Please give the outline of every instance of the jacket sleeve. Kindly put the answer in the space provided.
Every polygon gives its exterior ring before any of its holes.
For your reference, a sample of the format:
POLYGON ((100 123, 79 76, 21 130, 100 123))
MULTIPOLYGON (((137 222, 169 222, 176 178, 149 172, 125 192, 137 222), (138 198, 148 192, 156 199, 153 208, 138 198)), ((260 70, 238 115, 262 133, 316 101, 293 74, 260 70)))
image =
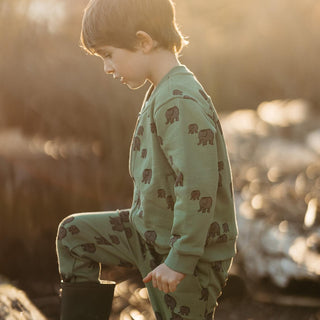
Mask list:
POLYGON ((187 274, 192 274, 199 259, 203 254, 210 225, 212 223, 219 180, 218 165, 218 158, 216 142, 216 131, 215 124, 196 101, 190 99, 176 98, 163 105, 156 110, 154 117, 157 129, 157 133, 162 139, 162 149, 174 172, 175 178, 174 190, 175 194, 174 217, 170 242, 171 249, 164 263, 173 270, 187 274))

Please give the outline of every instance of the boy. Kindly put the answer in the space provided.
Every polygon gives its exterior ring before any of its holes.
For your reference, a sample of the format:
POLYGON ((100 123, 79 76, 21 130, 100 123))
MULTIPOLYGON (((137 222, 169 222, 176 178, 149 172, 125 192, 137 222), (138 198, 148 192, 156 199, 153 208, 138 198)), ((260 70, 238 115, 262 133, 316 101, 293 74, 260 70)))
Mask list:
POLYGON ((114 285, 99 283, 100 266, 104 265, 110 268, 118 266, 138 268, 148 289, 150 300, 157 319, 170 320, 188 319, 197 320, 212 319, 219 295, 225 284, 232 259, 235 254, 235 244, 237 232, 234 209, 232 183, 228 157, 220 123, 210 98, 191 72, 180 63, 177 56, 186 42, 176 26, 174 7, 171 0, 92 0, 84 12, 81 37, 82 45, 90 53, 103 58, 105 72, 132 89, 140 88, 147 80, 151 83, 138 118, 132 141, 130 153, 130 174, 134 182, 133 206, 127 210, 72 215, 60 223, 57 241, 59 268, 62 280, 62 320, 83 319, 108 319, 110 311, 114 285))

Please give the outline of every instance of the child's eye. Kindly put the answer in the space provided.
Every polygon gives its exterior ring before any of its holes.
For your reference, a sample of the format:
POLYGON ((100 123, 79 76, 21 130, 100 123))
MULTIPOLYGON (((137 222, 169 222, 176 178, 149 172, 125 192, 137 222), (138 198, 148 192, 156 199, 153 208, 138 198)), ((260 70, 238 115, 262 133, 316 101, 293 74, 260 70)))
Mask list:
POLYGON ((102 56, 105 58, 106 58, 110 59, 112 56, 110 53, 106 53, 102 56))

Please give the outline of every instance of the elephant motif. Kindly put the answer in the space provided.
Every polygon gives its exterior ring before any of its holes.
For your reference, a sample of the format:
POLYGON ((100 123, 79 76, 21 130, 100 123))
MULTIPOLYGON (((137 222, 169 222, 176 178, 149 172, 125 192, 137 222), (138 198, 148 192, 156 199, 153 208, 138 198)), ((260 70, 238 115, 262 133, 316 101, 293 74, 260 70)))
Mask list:
POLYGON ((212 267, 214 271, 218 272, 222 272, 222 263, 221 261, 217 261, 213 263, 212 262, 212 267))
POLYGON ((168 209, 173 210, 174 210, 174 204, 175 204, 172 196, 170 195, 168 196, 167 196, 166 200, 168 207, 168 209))
POLYGON ((199 202, 200 207, 198 211, 199 212, 205 213, 205 212, 209 213, 212 205, 212 197, 202 197, 199 202))
POLYGON ((110 240, 111 238, 112 243, 117 244, 117 245, 120 244, 120 241, 118 237, 114 235, 110 235, 110 240))
POLYGON ((133 142, 133 151, 140 151, 140 148, 141 142, 139 137, 134 137, 133 142))
POLYGON ((225 233, 226 233, 230 231, 229 228, 229 227, 228 223, 224 223, 222 226, 224 234, 225 233))
POLYGON ((120 211, 119 214, 120 218, 122 222, 129 222, 129 216, 130 212, 126 210, 127 211, 120 211))
POLYGON ((203 288, 201 292, 201 296, 200 300, 204 301, 208 301, 209 296, 209 292, 207 288, 203 288))
POLYGON ((117 231, 119 232, 124 231, 124 227, 123 225, 120 217, 109 217, 109 221, 112 226, 112 230, 117 231))
POLYGON ((211 238, 214 238, 216 236, 220 236, 221 232, 220 230, 220 226, 219 223, 215 222, 213 222, 210 226, 208 234, 211 238))
POLYGON ((166 191, 163 189, 158 189, 158 198, 166 198, 166 191))
POLYGON ((85 243, 87 244, 82 244, 81 246, 83 250, 84 251, 90 253, 95 253, 96 251, 96 247, 94 243, 85 243))
POLYGON ((200 191, 198 190, 193 190, 191 193, 190 201, 191 200, 199 200, 200 198, 200 191))
POLYGON ((144 234, 145 238, 147 243, 150 244, 154 245, 155 243, 155 241, 157 237, 157 235, 155 231, 146 231, 144 234))
POLYGON ((142 149, 141 153, 141 157, 144 158, 146 158, 147 154, 147 149, 142 149))
POLYGON ((155 133, 156 135, 157 131, 156 125, 153 121, 150 125, 151 129, 151 133, 155 133))
POLYGON ((177 106, 175 106, 173 107, 168 109, 165 114, 166 120, 166 124, 173 124, 175 120, 176 121, 179 121, 179 110, 177 106))
POLYGON ((218 187, 222 187, 222 177, 221 172, 224 168, 224 163, 223 161, 219 161, 218 164, 219 178, 218 183, 218 187))
POLYGON ((62 225, 63 226, 71 222, 75 219, 72 215, 71 217, 69 217, 63 220, 62 225))
POLYGON ((58 240, 61 240, 67 236, 67 230, 62 226, 60 226, 58 236, 58 240))
POLYGON ((124 232, 125 232, 127 238, 130 239, 132 236, 132 230, 129 228, 124 228, 124 232))
POLYGON ((183 95, 183 92, 180 90, 177 89, 173 90, 173 95, 183 95))
POLYGON ((171 239, 170 240, 169 244, 172 248, 172 246, 177 240, 181 238, 181 236, 179 235, 172 235, 171 239))
POLYGON ((189 315, 190 311, 190 308, 186 306, 181 306, 180 309, 179 313, 182 315, 187 315, 185 316, 189 315))
POLYGON ((144 132, 144 127, 142 126, 140 126, 137 131, 137 135, 143 136, 144 132))
POLYGON ((184 176, 183 178, 183 173, 180 172, 177 177, 175 183, 175 187, 182 186, 183 186, 183 182, 184 176))
POLYGON ((224 234, 218 237, 220 238, 217 239, 217 243, 223 243, 228 241, 228 238, 226 234, 224 234))
POLYGON ((213 222, 210 226, 207 236, 205 246, 207 247, 209 243, 209 240, 212 239, 217 236, 220 236, 221 232, 220 226, 217 222, 213 222))
POLYGON ((72 235, 78 234, 80 231, 77 226, 73 225, 69 227, 68 229, 69 233, 70 231, 72 235))
POLYGON ((142 182, 146 184, 150 184, 152 176, 152 169, 145 169, 143 172, 143 177, 142 182))
POLYGON ((163 140, 161 136, 158 136, 158 141, 160 145, 163 145, 163 140))
POLYGON ((183 99, 191 100, 195 102, 197 102, 197 100, 190 96, 186 95, 185 96, 184 94, 183 99))
POLYGON ((181 316, 173 312, 172 312, 171 316, 173 316, 169 319, 172 320, 184 320, 181 316))
POLYGON ((218 171, 222 171, 224 168, 224 162, 223 161, 219 161, 218 164, 218 171))
POLYGON ((100 237, 96 236, 95 239, 97 243, 97 244, 102 245, 111 245, 111 244, 107 239, 102 236, 100 237))
POLYGON ((214 132, 210 129, 204 129, 199 131, 198 136, 199 140, 198 145, 200 145, 204 146, 208 144, 213 145, 214 137, 214 132))
POLYGON ((190 124, 188 127, 189 130, 188 134, 193 134, 198 133, 198 125, 196 124, 190 124))
POLYGON ((177 304, 176 300, 168 294, 165 294, 164 299, 167 306, 171 311, 173 311, 177 304))
POLYGON ((206 93, 201 89, 199 89, 199 92, 206 101, 210 100, 209 99, 206 93))

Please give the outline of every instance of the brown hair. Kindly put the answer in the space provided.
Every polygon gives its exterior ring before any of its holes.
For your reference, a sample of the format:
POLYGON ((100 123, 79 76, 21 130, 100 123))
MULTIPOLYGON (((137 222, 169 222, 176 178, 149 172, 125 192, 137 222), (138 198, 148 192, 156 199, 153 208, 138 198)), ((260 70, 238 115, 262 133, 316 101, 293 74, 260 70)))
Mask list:
POLYGON ((172 0, 91 0, 85 10, 82 22, 81 39, 81 44, 84 49, 93 55, 96 51, 96 48, 105 45, 109 45, 134 51, 136 43, 136 31, 143 31, 147 33, 157 42, 159 46, 175 53, 179 53, 187 42, 179 30, 175 20, 175 8, 172 0))

